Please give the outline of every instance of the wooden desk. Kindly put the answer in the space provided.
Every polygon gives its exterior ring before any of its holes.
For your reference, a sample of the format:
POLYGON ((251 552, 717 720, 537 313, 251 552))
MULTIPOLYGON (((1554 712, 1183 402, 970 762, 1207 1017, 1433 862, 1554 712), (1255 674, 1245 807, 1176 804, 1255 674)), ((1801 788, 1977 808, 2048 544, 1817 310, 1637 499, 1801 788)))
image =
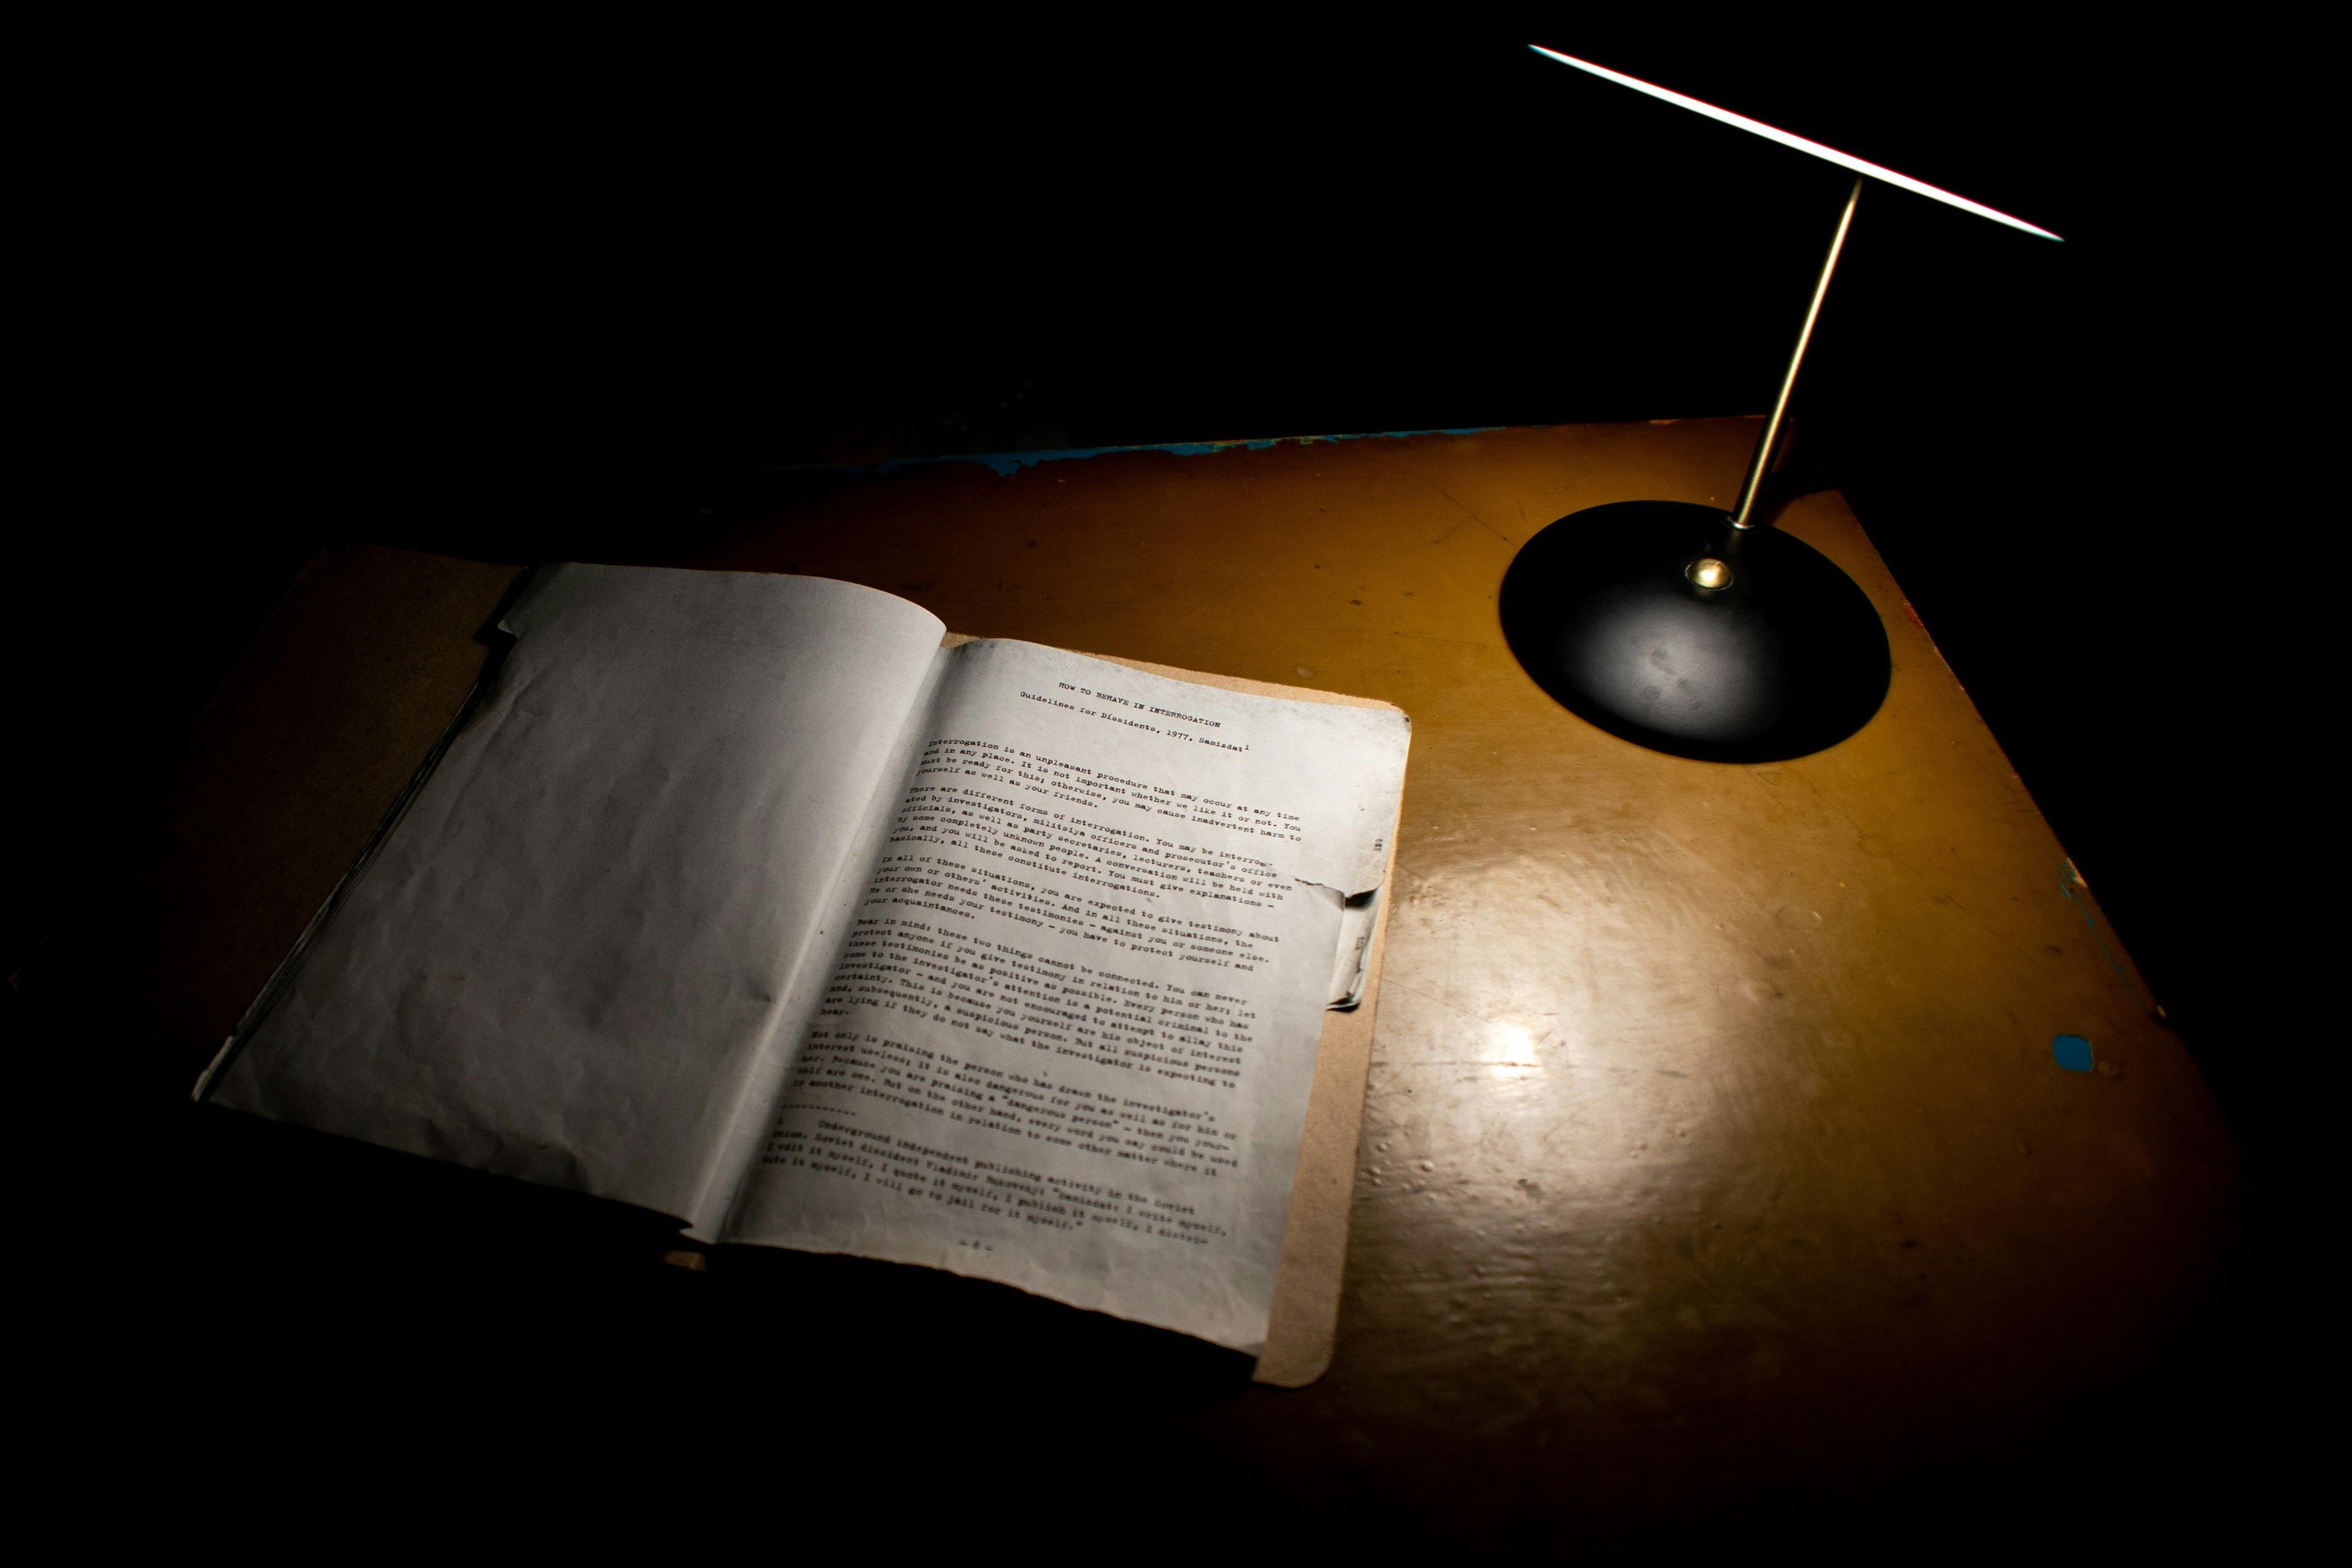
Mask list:
MULTIPOLYGON (((1759 767, 1681 762, 1614 741, 1556 707, 1516 667, 1495 624, 1495 590, 1517 546, 1559 514, 1614 499, 1728 500, 1755 426, 1738 421, 1514 430, 1050 461, 1003 475, 974 462, 779 478, 772 497, 635 551, 639 562, 814 573, 871 584, 922 602, 955 629, 1381 698, 1405 708, 1416 729, 1336 1366, 1304 1393, 1243 1388, 1226 1370, 1131 1420, 1189 1463, 1226 1468, 1265 1493, 1506 1541, 1535 1540, 1804 1487, 1867 1486, 2032 1432, 2153 1358, 2198 1302, 2239 1220, 2238 1162, 2205 1088, 2084 888, 1854 521, 1833 496, 1800 501, 1782 521, 1861 582, 1885 619, 1896 667, 1885 709, 1861 734, 1821 755, 1759 767), (2053 1060, 2058 1034, 2091 1041, 2094 1071, 2053 1060)), ((174 1085, 187 1082, 375 821, 475 672, 474 630, 509 578, 508 568, 359 551, 318 561, 208 718, 157 879, 143 1015, 174 1085)))

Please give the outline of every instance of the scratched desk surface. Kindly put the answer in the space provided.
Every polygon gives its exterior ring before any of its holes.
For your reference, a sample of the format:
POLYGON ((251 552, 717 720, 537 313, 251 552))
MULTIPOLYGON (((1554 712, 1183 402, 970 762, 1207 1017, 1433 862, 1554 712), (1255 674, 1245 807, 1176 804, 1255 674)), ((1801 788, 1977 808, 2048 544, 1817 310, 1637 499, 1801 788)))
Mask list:
MULTIPOLYGON (((1891 694, 1873 724, 1823 754, 1756 767, 1684 762, 1615 741, 1557 707, 1515 665, 1496 624, 1496 588, 1517 547, 1558 515, 1619 499, 1727 500, 1756 426, 1737 421, 1572 426, 792 476, 628 554, 642 563, 814 573, 869 584, 922 602, 952 628, 1387 700, 1412 715, 1414 739, 1337 1352, 1331 1373, 1302 1393, 1218 1384, 1151 1416, 1178 1451, 1251 1476, 1257 1489, 1525 1538, 1590 1521, 1900 1471, 2032 1429, 2149 1364, 2201 1299, 2239 1223, 2239 1164, 2205 1087, 2082 882, 1852 515, 1833 495, 1798 501, 1781 523, 1838 561, 1878 605, 1895 653, 1891 694), (2088 1041, 2088 1064, 2061 1065, 2058 1036, 2088 1041)), ((470 680, 479 652, 468 640, 511 574, 505 566, 346 550, 315 563, 213 710, 179 799, 181 860, 160 874, 180 910, 159 922, 149 1016, 176 1066, 202 1060, 346 861, 470 680)))

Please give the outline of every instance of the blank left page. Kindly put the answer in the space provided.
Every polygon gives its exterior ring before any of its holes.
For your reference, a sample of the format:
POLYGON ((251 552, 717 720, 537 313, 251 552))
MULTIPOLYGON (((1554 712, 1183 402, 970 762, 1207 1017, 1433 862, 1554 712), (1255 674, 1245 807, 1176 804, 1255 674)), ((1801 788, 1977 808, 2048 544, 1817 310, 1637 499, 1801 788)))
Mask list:
POLYGON ((489 690, 385 842, 343 889, 337 906, 210 1087, 216 1103, 415 1153, 691 1217, 698 1202, 731 1189, 733 1173, 717 1169, 738 1118, 757 1116, 800 1030, 789 1017, 826 901, 933 660, 944 626, 919 606, 864 586, 806 577, 563 564, 541 571, 502 624, 517 638, 489 690))

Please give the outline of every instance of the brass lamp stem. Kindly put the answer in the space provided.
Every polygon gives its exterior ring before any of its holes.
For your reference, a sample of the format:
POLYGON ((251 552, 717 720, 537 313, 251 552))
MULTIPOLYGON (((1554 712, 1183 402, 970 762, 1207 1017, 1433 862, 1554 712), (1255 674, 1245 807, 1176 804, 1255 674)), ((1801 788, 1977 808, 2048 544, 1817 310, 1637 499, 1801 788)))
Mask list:
POLYGON ((1772 409, 1754 451, 1735 510, 1728 516, 1731 526, 1741 531, 1754 526, 1750 516, 1778 443, 1801 363, 1853 216, 1866 177, 1857 174, 1836 228, 1772 409))

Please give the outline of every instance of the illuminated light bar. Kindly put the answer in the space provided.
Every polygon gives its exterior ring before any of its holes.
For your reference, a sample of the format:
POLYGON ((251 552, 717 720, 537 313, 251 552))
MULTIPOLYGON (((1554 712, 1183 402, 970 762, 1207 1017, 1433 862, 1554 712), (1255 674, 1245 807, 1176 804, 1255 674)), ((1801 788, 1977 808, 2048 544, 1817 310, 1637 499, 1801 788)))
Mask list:
POLYGON ((1532 43, 1528 47, 1541 56, 1816 157, 1853 172, 2039 237, 2063 242, 2058 235, 1964 197, 1824 145, 1674 91, 1532 43))

